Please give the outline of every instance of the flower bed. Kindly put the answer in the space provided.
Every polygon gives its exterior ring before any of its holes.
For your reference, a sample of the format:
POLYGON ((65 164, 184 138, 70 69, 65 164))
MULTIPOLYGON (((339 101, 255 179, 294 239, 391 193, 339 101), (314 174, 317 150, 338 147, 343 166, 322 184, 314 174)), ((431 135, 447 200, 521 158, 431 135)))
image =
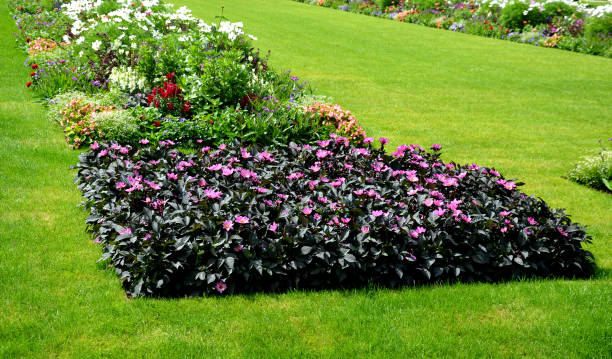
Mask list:
POLYGON ((366 136, 353 119, 348 128, 343 119, 324 119, 310 116, 303 110, 317 101, 307 85, 288 72, 280 73, 268 68, 267 59, 252 47, 254 37, 243 32, 241 23, 222 22, 218 24, 208 24, 192 16, 189 10, 183 7, 177 10, 157 0, 133 1, 85 1, 77 0, 52 4, 26 0, 15 0, 12 7, 18 28, 17 41, 30 55, 26 63, 32 71, 26 85, 48 101, 52 115, 64 112, 70 115, 55 119, 65 130, 67 142, 75 149, 101 139, 135 145, 140 138, 180 142, 183 147, 192 147, 204 143, 212 145, 239 139, 245 143, 285 145, 290 142, 309 142, 327 137, 331 131, 342 132, 346 128, 354 141, 361 141, 366 136), (91 99, 105 93, 116 113, 103 115, 104 121, 97 121, 93 112, 81 120, 73 123, 71 103, 75 101, 86 107, 99 106, 91 99), (66 128, 67 122, 77 128, 66 128))
POLYGON ((607 57, 612 57, 612 5, 603 5, 592 7, 569 0, 528 1, 524 0, 452 0, 446 1, 428 0, 296 0, 295 1, 394 20, 402 22, 407 22, 454 31, 530 44, 537 46, 551 47, 607 57))
POLYGON ((143 139, 144 149, 95 143, 90 151, 82 154, 78 166, 78 182, 90 214, 87 220, 96 242, 102 243, 103 257, 115 268, 129 296, 177 296, 310 288, 356 287, 371 283, 392 287, 441 281, 499 281, 513 278, 562 276, 587 277, 595 270, 592 255, 580 246, 590 240, 584 229, 561 211, 550 209, 544 201, 524 195, 517 188, 520 184, 504 178, 496 170, 475 165, 461 166, 440 161, 438 144, 429 152, 415 145, 401 146, 390 156, 384 152, 385 139, 381 139, 382 148, 374 149, 369 138, 366 147, 351 146, 347 138, 335 137, 314 144, 270 150, 221 145, 217 148, 205 147, 193 154, 185 154, 173 148, 169 140, 154 145, 143 139))

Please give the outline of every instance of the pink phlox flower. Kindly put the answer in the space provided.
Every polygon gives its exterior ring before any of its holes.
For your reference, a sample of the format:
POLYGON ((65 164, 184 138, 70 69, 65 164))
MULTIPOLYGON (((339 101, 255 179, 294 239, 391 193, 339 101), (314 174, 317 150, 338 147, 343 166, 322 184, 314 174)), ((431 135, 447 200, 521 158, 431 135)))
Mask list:
POLYGON ((443 206, 444 202, 443 200, 434 200, 434 206, 435 204, 438 208, 439 207, 443 206))
POLYGON ((439 144, 433 144, 430 148, 433 150, 441 150, 442 146, 439 144))
POLYGON ((314 190, 317 185, 318 185, 319 181, 317 180, 312 180, 308 182, 308 185, 310 190, 314 190))
POLYGON ((465 178, 465 177, 467 174, 467 172, 461 172, 460 174, 456 176, 456 178, 461 179, 465 178))
POLYGON ((326 177, 322 177, 321 176, 320 181, 324 183, 328 183, 330 180, 326 177))
POLYGON ((330 201, 327 198, 323 197, 319 197, 317 200, 322 203, 324 203, 326 204, 330 201))
POLYGON ((375 217, 379 217, 383 215, 383 211, 381 210, 373 210, 371 214, 375 217))
POLYGON ((513 190, 516 186, 517 185, 513 182, 509 181, 504 184, 504 187, 509 190, 513 190))
POLYGON ((246 149, 242 148, 240 149, 242 158, 243 158, 247 159, 252 157, 252 156, 246 149))
POLYGON ((122 147, 116 143, 114 143, 111 145, 111 149, 116 150, 118 150, 122 147))
POLYGON ((227 289, 227 285, 222 281, 220 281, 216 283, 216 290, 220 293, 222 293, 227 289))
POLYGON ((316 164, 314 165, 313 165, 309 167, 311 171, 315 172, 315 173, 320 171, 320 167, 316 164))
POLYGON ((98 153, 98 157, 103 157, 107 155, 108 152, 109 151, 105 149, 103 150, 98 153))
POLYGON ((304 176, 301 172, 293 172, 295 173, 291 173, 289 176, 285 177, 290 180, 293 180, 301 178, 304 176))
POLYGON ((533 226, 538 224, 538 223, 534 218, 530 217, 528 217, 527 220, 529 224, 533 226))
POLYGON ((557 227, 557 230, 562 236, 567 237, 570 235, 561 228, 562 227, 557 227))
POLYGON ((274 162, 274 159, 272 154, 264 151, 265 152, 262 152, 258 153, 258 156, 259 160, 271 162, 274 162))
POLYGON ((455 165, 451 163, 447 163, 445 166, 448 170, 449 168, 449 170, 454 168, 455 166, 455 165))
POLYGON ((350 223, 351 219, 352 218, 341 218, 341 222, 345 224, 346 224, 350 223))
POLYGON ((200 179, 198 182, 198 184, 202 187, 206 185, 206 181, 204 179, 200 179))
POLYGON ((357 148, 353 149, 353 154, 359 155, 363 156, 368 157, 370 156, 370 152, 367 149, 363 148, 357 148))
POLYGON ((225 176, 229 176, 233 174, 234 173, 234 169, 230 167, 223 167, 222 172, 223 175, 225 176))
POLYGON ((354 190, 353 193, 358 196, 360 196, 364 194, 364 190, 362 189, 358 189, 360 190, 354 190))
POLYGON ((233 221, 229 220, 224 220, 222 226, 223 224, 223 228, 228 232, 233 228, 233 221))
POLYGON ((369 233, 370 231, 370 227, 368 226, 362 226, 361 228, 361 232, 364 233, 369 233))
POLYGON ((433 213, 437 216, 442 216, 446 211, 447 210, 443 208, 439 208, 433 211, 433 213))
POLYGON ((353 169, 353 166, 347 163, 344 163, 345 170, 346 168, 349 172, 350 171, 353 169))
POLYGON ((319 147, 320 147, 324 148, 328 146, 331 141, 332 140, 326 140, 324 141, 318 141, 318 143, 319 147))
POLYGON ((492 169, 489 169, 488 173, 496 177, 500 177, 501 176, 500 173, 492 169))
POLYGON ((328 156, 332 154, 332 152, 326 150, 319 149, 316 153, 316 157, 320 159, 326 158, 328 156))
POLYGON ((503 217, 510 215, 509 214, 511 213, 508 211, 502 211, 498 214, 503 217))
POLYGON ((471 218, 467 216, 462 214, 461 217, 462 220, 467 223, 472 223, 472 219, 471 218))
POLYGON ((95 150, 99 148, 99 146, 98 142, 94 142, 94 143, 90 145, 90 149, 93 150, 95 150))
POLYGON ((268 189, 261 187, 255 187, 255 190, 260 193, 268 193, 269 191, 268 189))
POLYGON ((374 139, 375 138, 370 137, 366 137, 363 141, 364 144, 368 144, 373 143, 374 139))
POLYGON ((221 144, 218 146, 219 150, 225 150, 227 147, 227 145, 225 144, 221 144))
POLYGON ((430 193, 431 197, 432 196, 442 200, 445 199, 445 196, 440 192, 436 190, 432 191, 430 193))
POLYGON ((319 220, 323 217, 318 213, 315 212, 313 216, 314 219, 318 221, 319 220))
POLYGON ((434 184, 438 181, 436 179, 432 178, 427 178, 425 179, 426 183, 433 184, 434 184))
POLYGON ((428 207, 431 207, 432 206, 434 202, 433 198, 427 198, 424 202, 423 204, 428 207))
POLYGON ((177 174, 173 173, 168 173, 167 175, 168 179, 175 180, 179 179, 178 178, 177 174))
POLYGON ((275 222, 274 222, 269 226, 269 230, 273 232, 275 232, 277 230, 278 224, 275 222))
POLYGON ((279 193, 277 193, 277 196, 283 199, 283 200, 287 200, 288 199, 288 195, 283 194, 279 193))
POLYGON ((213 189, 205 189, 204 192, 205 196, 211 199, 216 199, 221 197, 222 193, 221 191, 216 191, 213 189))
POLYGON ((121 147, 119 151, 121 154, 125 154, 129 153, 129 148, 125 147, 121 147))
POLYGON ((209 170, 212 171, 218 171, 222 169, 223 165, 219 163, 217 164, 212 165, 206 168, 209 170))
POLYGON ((243 250, 244 248, 245 247, 241 244, 240 244, 236 246, 235 245, 234 250, 235 252, 239 252, 243 250))
POLYGON ((126 185, 125 183, 120 181, 121 182, 117 182, 116 185, 116 189, 121 189, 127 186, 126 185))
POLYGON ((499 230, 503 233, 507 232, 507 227, 503 227, 499 230))
POLYGON ((125 228, 123 228, 119 233, 119 235, 123 235, 132 234, 132 232, 131 228, 127 227, 125 228))
POLYGON ((250 221, 248 217, 244 216, 237 215, 236 218, 235 222, 237 223, 244 224, 248 224, 250 221))
POLYGON ((302 211, 303 214, 308 215, 312 213, 313 209, 309 207, 305 207, 302 211))
POLYGON ((380 140, 379 141, 383 146, 389 143, 389 139, 387 138, 382 137, 378 139, 380 140))

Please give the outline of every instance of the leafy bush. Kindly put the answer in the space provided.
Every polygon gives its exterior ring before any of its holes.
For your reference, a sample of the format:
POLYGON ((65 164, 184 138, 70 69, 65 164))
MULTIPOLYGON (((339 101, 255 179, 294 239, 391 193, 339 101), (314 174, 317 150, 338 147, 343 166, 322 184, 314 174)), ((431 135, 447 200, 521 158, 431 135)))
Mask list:
POLYGON ((592 255, 581 247, 590 241, 582 226, 572 222, 562 211, 551 209, 542 200, 526 196, 516 189, 518 184, 504 178, 493 169, 441 162, 437 144, 428 152, 415 145, 401 146, 390 156, 382 148, 350 146, 347 138, 336 137, 313 145, 293 146, 268 152, 264 149, 222 145, 215 149, 205 147, 193 154, 185 154, 171 148, 171 140, 137 149, 113 144, 93 144, 90 151, 80 156, 77 179, 90 213, 87 222, 96 242, 103 246, 103 261, 108 261, 117 272, 129 296, 178 296, 308 288, 354 287, 374 283, 392 287, 439 281, 499 281, 517 277, 588 276, 595 270, 592 255))
POLYGON ((569 172, 569 179, 578 183, 597 189, 612 192, 612 150, 608 150, 604 147, 597 155, 584 157, 583 161, 579 162, 576 167, 569 172))
POLYGON ((585 30, 586 35, 590 37, 610 37, 612 34, 612 13, 608 13, 603 16, 594 18, 587 23, 585 30))

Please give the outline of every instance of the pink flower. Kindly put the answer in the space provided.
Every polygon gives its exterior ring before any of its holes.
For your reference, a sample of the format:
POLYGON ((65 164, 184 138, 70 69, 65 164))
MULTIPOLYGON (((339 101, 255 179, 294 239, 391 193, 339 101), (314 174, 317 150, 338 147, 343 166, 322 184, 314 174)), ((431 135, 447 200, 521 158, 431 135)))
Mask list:
POLYGON ((373 143, 374 139, 375 138, 370 137, 366 137, 363 141, 364 144, 368 144, 373 143))
POLYGON ((236 223, 244 224, 248 224, 250 221, 248 217, 244 216, 236 216, 236 223))
POLYGON ((375 210, 374 212, 373 210, 371 214, 375 217, 381 217, 379 216, 383 215, 383 211, 381 210, 375 210))
POLYGON ((319 149, 316 153, 317 158, 322 159, 326 157, 332 153, 326 150, 319 149))
POLYGON ((503 233, 507 232, 507 227, 503 227, 499 230, 503 233))
POLYGON ((315 165, 309 167, 311 171, 315 172, 315 173, 319 171, 320 171, 320 167, 319 166, 315 164, 315 165))
POLYGON ((351 219, 352 218, 341 218, 341 222, 345 224, 346 224, 350 223, 351 219))
POLYGON ((222 174, 225 176, 229 176, 233 174, 234 173, 234 169, 229 167, 224 167, 222 170, 222 174))
POLYGON ((125 147, 121 147, 119 151, 121 154, 125 154, 129 153, 129 148, 125 147))
POLYGON ((222 194, 222 192, 220 191, 216 191, 212 189, 206 189, 204 192, 205 195, 209 198, 213 199, 220 198, 222 194))
POLYGON ((557 227, 557 230, 562 236, 567 237, 570 235, 561 228, 562 227, 557 227))
POLYGON ((126 228, 128 227, 124 228, 119 232, 119 235, 123 235, 130 234, 132 233, 131 228, 126 228))
POLYGON ((436 150, 437 151, 441 149, 443 147, 439 144, 434 144, 430 147, 432 150, 436 150))
POLYGON ((117 182, 116 185, 116 189, 120 189, 125 187, 127 185, 123 182, 117 182))
POLYGON ((529 224, 533 226, 536 225, 537 225, 538 222, 533 218, 532 217, 528 217, 527 220, 529 224))
POLYGON ((224 220, 222 226, 223 224, 223 228, 228 232, 233 228, 233 221, 229 220, 224 220))
POLYGON ((95 238, 94 241, 94 243, 101 243, 101 242, 100 238, 95 238))
POLYGON ((511 213, 507 211, 503 211, 499 213, 500 215, 500 216, 504 217, 509 215, 511 213))
POLYGON ((149 143, 149 140, 147 139, 142 139, 138 141, 140 142, 138 143, 145 145, 149 143))
POLYGON ((278 226, 279 225, 275 222, 274 222, 269 226, 269 230, 273 232, 275 232, 278 226))
POLYGON ((364 233, 369 233, 370 229, 370 227, 368 226, 362 226, 361 228, 361 232, 364 233))
POLYGON ((221 150, 225 150, 227 148, 226 144, 220 144, 218 148, 221 150))
POLYGON ((235 248, 234 246, 234 251, 239 252, 243 250, 244 248, 245 247, 241 244, 237 245, 235 248))
POLYGON ((318 221, 319 220, 323 217, 318 213, 315 212, 313 216, 314 219, 318 221))
POLYGON ((103 150, 98 153, 98 157, 103 157, 107 155, 108 152, 109 151, 105 149, 103 150))
POLYGON ((431 207, 433 205, 434 201, 432 198, 427 198, 424 202, 423 204, 428 207, 431 207))
POLYGON ((513 190, 516 186, 517 185, 513 182, 509 182, 511 181, 504 183, 504 187, 509 190, 513 190))
POLYGON ((178 178, 177 174, 173 173, 169 173, 168 172, 167 177, 172 180, 177 180, 178 178))
POLYGON ((286 178, 291 180, 298 179, 304 176, 303 175, 301 172, 295 172, 293 173, 292 173, 288 176, 286 178))
POLYGON ((363 189, 361 189, 357 190, 353 191, 353 192, 355 195, 359 196, 363 195, 364 191, 363 189))
POLYGON ((220 281, 216 283, 216 290, 220 293, 222 293, 227 289, 227 285, 222 281, 220 281))
POLYGON ((433 213, 438 216, 442 216, 446 211, 447 210, 443 208, 439 208, 435 210, 434 209, 433 213))
POLYGON ((206 181, 204 179, 200 179, 198 182, 199 185, 203 187, 204 186, 206 185, 206 181))
POLYGON ((213 165, 212 165, 206 168, 209 170, 212 171, 217 171, 221 170, 223 166, 221 165, 223 164, 215 164, 213 165))
POLYGON ((380 140, 379 141, 383 146, 389 143, 389 139, 387 138, 382 137, 378 139, 380 140))
POLYGON ((265 152, 261 152, 258 154, 258 158, 263 161, 274 162, 274 160, 271 153, 265 152))
POLYGON ((96 142, 94 142, 90 147, 90 149, 95 150, 99 148, 99 144, 96 142))
POLYGON ((144 239, 145 241, 151 238, 153 236, 149 233, 148 233, 143 237, 143 241, 144 239))
POLYGON ((305 207, 302 211, 302 214, 303 212, 306 216, 307 215, 311 214, 313 209, 309 207, 305 207))

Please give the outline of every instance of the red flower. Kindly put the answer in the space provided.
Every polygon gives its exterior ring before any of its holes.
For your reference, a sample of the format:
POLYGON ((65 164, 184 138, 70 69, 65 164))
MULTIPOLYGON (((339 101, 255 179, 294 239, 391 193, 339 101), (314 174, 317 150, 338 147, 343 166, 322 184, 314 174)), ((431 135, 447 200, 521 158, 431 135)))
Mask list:
POLYGON ((30 77, 32 77, 36 75, 36 72, 32 72, 31 74, 30 72, 30 77))
POLYGON ((31 68, 35 70, 38 69, 39 65, 38 64, 34 64, 30 66, 32 67, 31 68))
POLYGON ((174 77, 175 76, 175 72, 171 72, 173 73, 168 73, 166 76, 168 80, 172 80, 174 77))
POLYGON ((28 43, 31 41, 30 37, 26 37, 25 41, 28 43))
POLYGON ((31 80, 30 82, 28 82, 26 83, 26 87, 30 87, 32 84, 31 80))
POLYGON ((153 126, 158 127, 162 126, 161 125, 160 121, 153 121, 153 126))
POLYGON ((172 111, 174 107, 173 103, 168 103, 168 104, 167 106, 170 111, 172 111))

